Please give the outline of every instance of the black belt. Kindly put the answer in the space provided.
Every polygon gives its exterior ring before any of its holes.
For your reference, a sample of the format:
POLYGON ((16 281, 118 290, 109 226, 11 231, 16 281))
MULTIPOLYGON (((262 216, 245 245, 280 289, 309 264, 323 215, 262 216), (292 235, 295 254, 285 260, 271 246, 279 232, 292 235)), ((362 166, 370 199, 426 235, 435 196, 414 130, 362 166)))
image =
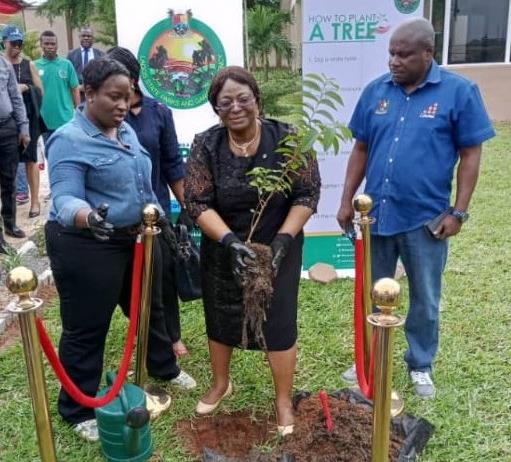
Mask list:
POLYGON ((133 225, 125 227, 118 228, 114 228, 114 232, 113 235, 116 236, 120 237, 127 236, 134 236, 142 232, 143 230, 142 225, 140 224, 135 224, 137 225, 133 225))
POLYGON ((12 114, 8 115, 10 116, 0 118, 0 126, 2 126, 8 122, 13 118, 12 114))

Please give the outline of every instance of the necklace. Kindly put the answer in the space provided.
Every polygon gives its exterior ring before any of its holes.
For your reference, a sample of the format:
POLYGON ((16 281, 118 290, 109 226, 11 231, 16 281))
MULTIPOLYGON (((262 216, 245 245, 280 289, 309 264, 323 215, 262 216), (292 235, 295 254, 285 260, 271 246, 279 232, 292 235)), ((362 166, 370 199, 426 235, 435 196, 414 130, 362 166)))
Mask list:
POLYGON ((252 139, 245 143, 236 143, 230 132, 229 133, 229 139, 231 143, 234 147, 240 151, 244 158, 249 156, 248 149, 256 140, 258 137, 260 133, 260 125, 259 121, 257 121, 256 126, 256 131, 254 136, 252 139))

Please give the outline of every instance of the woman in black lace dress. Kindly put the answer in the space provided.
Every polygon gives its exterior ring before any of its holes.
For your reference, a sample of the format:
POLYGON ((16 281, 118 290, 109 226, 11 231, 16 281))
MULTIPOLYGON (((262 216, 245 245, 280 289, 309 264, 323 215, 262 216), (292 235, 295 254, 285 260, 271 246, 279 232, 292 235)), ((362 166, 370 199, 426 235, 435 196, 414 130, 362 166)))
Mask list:
MULTIPOLYGON (((229 366, 233 348, 240 346, 244 313, 242 293, 236 276, 246 270, 246 260, 254 257, 253 252, 244 243, 248 235, 253 210, 257 205, 258 197, 256 189, 249 185, 248 171, 255 167, 281 169, 282 156, 275 152, 281 139, 289 133, 291 126, 272 120, 259 118, 260 94, 255 78, 243 68, 233 66, 222 69, 212 82, 208 98, 223 124, 212 127, 195 138, 185 180, 185 197, 189 212, 203 231, 201 254, 203 297, 213 379, 212 386, 199 402, 196 410, 200 415, 212 412, 223 398, 232 392, 232 385, 229 379, 229 366)), ((281 434, 292 433, 294 420, 291 397, 296 358, 297 318, 297 298, 302 259, 303 227, 315 210, 319 198, 320 180, 316 160, 310 159, 307 166, 300 171, 288 196, 277 195, 271 200, 251 241, 270 245, 273 252, 274 290, 263 329, 276 393, 276 408, 278 428, 281 434)), ((247 347, 258 350, 259 345, 251 338, 247 347)))

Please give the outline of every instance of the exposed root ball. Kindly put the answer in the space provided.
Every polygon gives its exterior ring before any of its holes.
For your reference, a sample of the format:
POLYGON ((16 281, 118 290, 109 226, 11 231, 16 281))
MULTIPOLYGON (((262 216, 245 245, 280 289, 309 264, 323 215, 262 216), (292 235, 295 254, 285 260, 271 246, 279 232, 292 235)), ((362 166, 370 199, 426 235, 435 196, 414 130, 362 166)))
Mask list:
POLYGON ((256 259, 250 265, 243 283, 244 314, 242 334, 242 347, 247 349, 248 343, 248 333, 249 329, 253 333, 255 341, 262 349, 266 351, 267 347, 263 331, 263 324, 266 320, 266 315, 271 299, 273 291, 272 271, 271 267, 272 253, 270 246, 261 244, 251 243, 247 245, 256 253, 256 259))

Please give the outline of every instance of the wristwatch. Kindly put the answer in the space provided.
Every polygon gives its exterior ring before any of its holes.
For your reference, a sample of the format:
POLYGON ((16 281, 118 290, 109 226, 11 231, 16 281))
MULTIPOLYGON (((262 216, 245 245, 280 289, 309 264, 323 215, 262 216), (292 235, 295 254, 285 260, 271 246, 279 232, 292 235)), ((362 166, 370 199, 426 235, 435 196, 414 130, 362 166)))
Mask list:
POLYGON ((450 213, 453 216, 461 223, 463 223, 467 221, 469 217, 469 214, 460 210, 455 209, 453 208, 450 213))

